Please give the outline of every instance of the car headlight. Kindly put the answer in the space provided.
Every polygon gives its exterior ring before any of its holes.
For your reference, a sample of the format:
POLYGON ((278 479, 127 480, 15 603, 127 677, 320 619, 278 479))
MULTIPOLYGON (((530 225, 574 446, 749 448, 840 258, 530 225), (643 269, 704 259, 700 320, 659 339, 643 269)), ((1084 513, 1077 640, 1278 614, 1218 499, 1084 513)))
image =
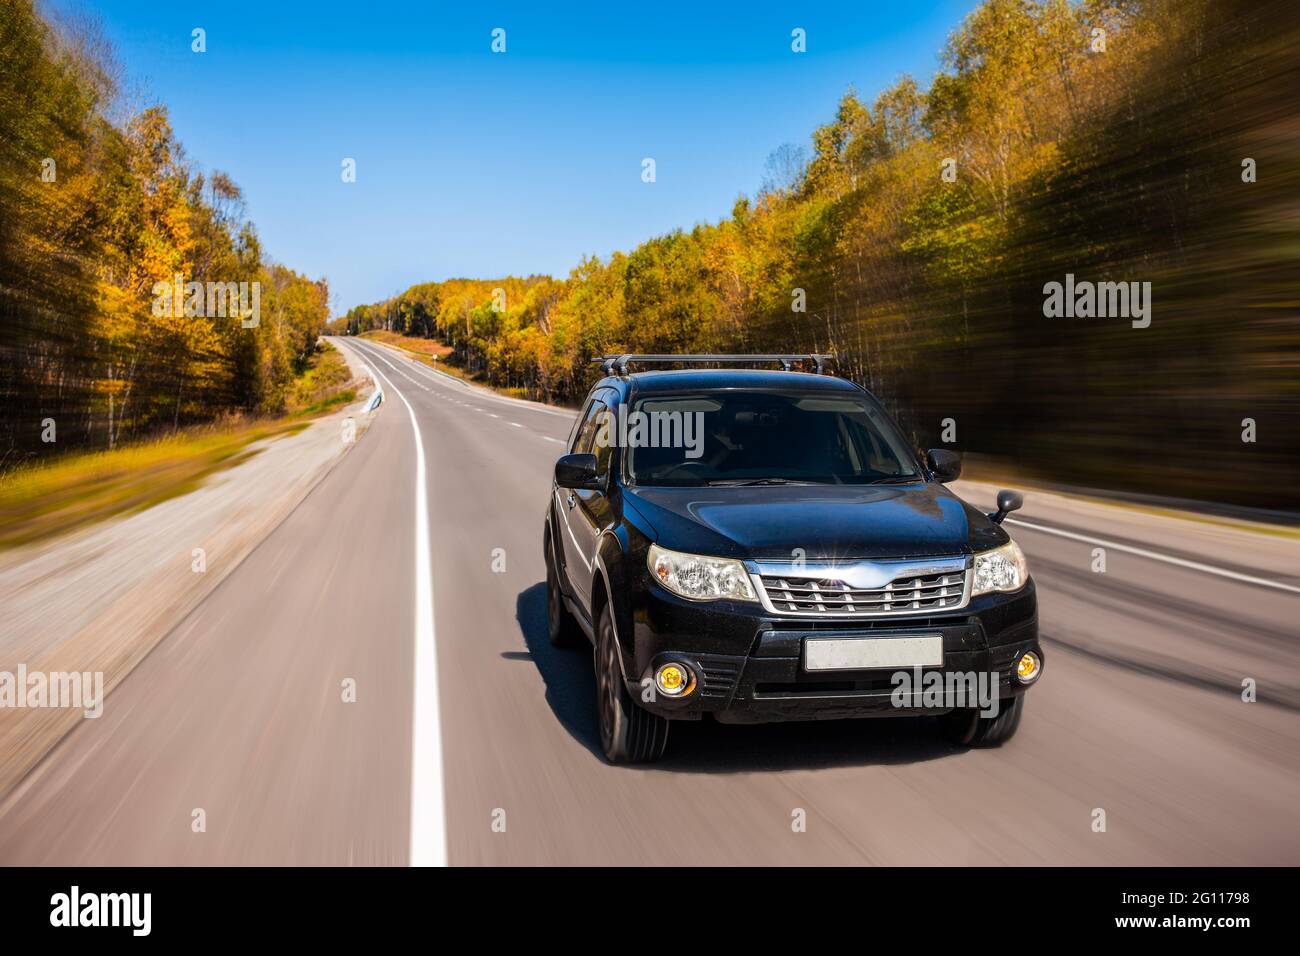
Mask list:
POLYGON ((1028 579, 1028 567, 1024 554, 1015 542, 1011 541, 1004 545, 975 555, 972 596, 995 592, 1013 592, 1024 586, 1028 579))
POLYGON ((652 577, 666 589, 680 596, 693 600, 717 600, 721 599, 755 601, 756 597, 747 572, 741 562, 737 560, 674 552, 652 544, 649 550, 647 564, 652 577))

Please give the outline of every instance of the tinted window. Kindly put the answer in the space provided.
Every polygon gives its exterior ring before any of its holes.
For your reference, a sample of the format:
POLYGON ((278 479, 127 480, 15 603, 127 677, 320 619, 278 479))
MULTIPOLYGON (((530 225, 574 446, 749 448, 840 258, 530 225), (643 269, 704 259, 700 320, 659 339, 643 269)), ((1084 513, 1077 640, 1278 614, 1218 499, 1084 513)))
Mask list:
POLYGON ((607 473, 614 449, 617 421, 611 395, 611 405, 600 404, 600 409, 596 412, 595 425, 594 446, 590 450, 596 455, 597 463, 597 474, 603 477, 607 473))
POLYGON ((606 404, 599 400, 593 400, 588 406, 584 417, 580 426, 572 449, 573 453, 590 453, 595 451, 594 446, 595 438, 601 423, 602 417, 607 410, 606 404))
POLYGON ((592 399, 589 397, 575 417, 566 444, 567 449, 571 454, 575 449, 576 437, 586 416, 587 411, 589 410, 592 399))
POLYGON ((701 485, 784 480, 795 482, 865 484, 918 479, 921 475, 911 451, 880 408, 866 398, 851 394, 720 391, 690 395, 666 395, 637 401, 628 417, 626 465, 629 479, 643 485, 701 485))

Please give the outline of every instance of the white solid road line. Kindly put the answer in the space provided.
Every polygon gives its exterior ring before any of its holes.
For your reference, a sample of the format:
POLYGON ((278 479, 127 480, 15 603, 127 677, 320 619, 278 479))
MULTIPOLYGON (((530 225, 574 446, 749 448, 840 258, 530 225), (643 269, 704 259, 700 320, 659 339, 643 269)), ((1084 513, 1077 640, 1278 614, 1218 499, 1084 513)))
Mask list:
POLYGON ((566 418, 572 420, 577 414, 576 410, 572 411, 548 407, 543 404, 496 394, 472 385, 446 373, 434 371, 424 364, 383 343, 370 340, 364 340, 370 345, 386 351, 390 349, 397 352, 397 356, 404 359, 423 375, 427 376, 432 381, 449 384, 458 384, 470 390, 478 397, 489 400, 506 403, 531 410, 566 418))
MULTIPOLYGON (((526 425, 516 422, 505 420, 500 415, 472 405, 465 403, 453 398, 447 397, 447 400, 475 411, 485 414, 489 417, 504 421, 513 427, 528 430, 526 425)), ((388 358, 381 354, 377 354, 374 356, 410 381, 410 376, 392 363, 388 358)), ((543 440, 563 445, 565 443, 563 439, 556 438, 535 432, 530 433, 543 440)), ((416 384, 426 391, 432 391, 416 381, 416 384)), ((413 360, 408 360, 418 369, 418 363, 414 363, 413 360)), ((368 353, 369 350, 357 350, 368 353)))
MULTIPOLYGON (((426 391, 431 391, 421 383, 415 381, 400 368, 396 366, 378 350, 375 356, 391 368, 426 391)), ((462 405, 475 411, 485 414, 489 417, 500 420, 505 420, 499 415, 482 408, 465 403, 453 398, 447 397, 447 400, 458 405, 462 405)), ((427 374, 432 374, 426 372, 420 364, 412 359, 406 359, 412 365, 413 370, 427 374)), ((565 440, 539 434, 536 436, 548 441, 563 444, 565 440)), ((552 414, 557 414, 559 410, 553 410, 537 407, 529 403, 520 403, 536 410, 546 411, 552 414)), ((506 401, 516 401, 502 396, 484 396, 506 401)), ((515 422, 507 422, 514 427, 526 429, 525 425, 515 422)), ((367 342, 368 346, 375 347, 375 343, 367 342)), ((367 349, 363 352, 367 353, 371 350, 367 349)))
POLYGON ((1007 517, 1005 522, 1070 539, 1076 540, 1198 571, 1259 586, 1268 587, 1300 594, 1300 587, 1244 574, 1139 548, 1028 522, 1007 517))
POLYGON ((415 612, 409 859, 410 866, 447 866, 445 813, 436 644, 432 582, 426 460, 419 423, 411 403, 384 375, 375 371, 406 406, 414 435, 416 447, 415 612))
MULTIPOLYGON (((381 353, 375 353, 375 357, 379 358, 395 372, 401 375, 414 385, 419 388, 427 392, 431 390, 426 385, 414 379, 403 370, 399 368, 390 361, 381 353)), ((366 350, 362 350, 364 355, 366 350)))

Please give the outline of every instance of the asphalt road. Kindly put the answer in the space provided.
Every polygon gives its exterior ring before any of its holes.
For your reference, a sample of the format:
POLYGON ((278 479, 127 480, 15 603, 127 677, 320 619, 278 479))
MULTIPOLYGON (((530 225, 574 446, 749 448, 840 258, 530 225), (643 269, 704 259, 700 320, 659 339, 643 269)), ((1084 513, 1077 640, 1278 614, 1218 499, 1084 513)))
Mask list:
POLYGON ((599 758, 590 654, 552 649, 547 642, 540 534, 552 467, 571 425, 571 415, 470 388, 369 342, 348 341, 385 383, 385 405, 369 432, 290 517, 110 695, 102 719, 81 722, 0 806, 0 862, 11 864, 283 864, 447 862, 454 864, 1295 864, 1300 861, 1300 700, 1296 645, 1300 600, 1293 568, 1272 575, 1249 555, 1220 563, 1131 514, 1116 528, 1080 527, 1078 516, 1028 505, 1013 527, 1039 584, 1047 665, 1015 740, 999 750, 964 751, 945 744, 928 718, 756 726, 674 724, 666 760, 650 768, 611 768, 599 758), (428 575, 421 572, 415 421, 422 439, 428 513, 428 575), (1094 536, 1113 542, 1104 576, 1092 571, 1094 536), (1241 678, 1258 679, 1260 701, 1241 701, 1241 678), (347 680, 355 680, 356 702, 342 700, 347 680), (797 810, 807 819, 804 833, 791 828, 797 810), (195 809, 204 811, 205 830, 194 830, 195 809))

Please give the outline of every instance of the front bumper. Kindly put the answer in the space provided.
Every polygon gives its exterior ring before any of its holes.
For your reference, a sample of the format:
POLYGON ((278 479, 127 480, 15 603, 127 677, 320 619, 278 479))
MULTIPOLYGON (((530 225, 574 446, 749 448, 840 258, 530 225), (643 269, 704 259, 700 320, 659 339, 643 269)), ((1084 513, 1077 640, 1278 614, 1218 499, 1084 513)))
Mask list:
POLYGON ((627 672, 629 691, 646 709, 671 719, 698 719, 707 712, 720 721, 740 723, 877 716, 935 715, 972 703, 970 690, 1005 699, 1028 689, 1014 675, 1016 663, 1027 650, 1043 658, 1038 636, 1035 586, 1032 579, 1019 592, 978 596, 961 610, 937 615, 854 620, 794 619, 771 615, 755 602, 688 602, 647 581, 632 610, 633 647, 624 651, 633 658, 627 672), (809 637, 886 637, 940 634, 944 650, 942 666, 900 670, 807 671, 804 666, 804 641, 809 637), (678 699, 648 693, 656 668, 669 661, 686 663, 697 676, 693 693, 678 699))

